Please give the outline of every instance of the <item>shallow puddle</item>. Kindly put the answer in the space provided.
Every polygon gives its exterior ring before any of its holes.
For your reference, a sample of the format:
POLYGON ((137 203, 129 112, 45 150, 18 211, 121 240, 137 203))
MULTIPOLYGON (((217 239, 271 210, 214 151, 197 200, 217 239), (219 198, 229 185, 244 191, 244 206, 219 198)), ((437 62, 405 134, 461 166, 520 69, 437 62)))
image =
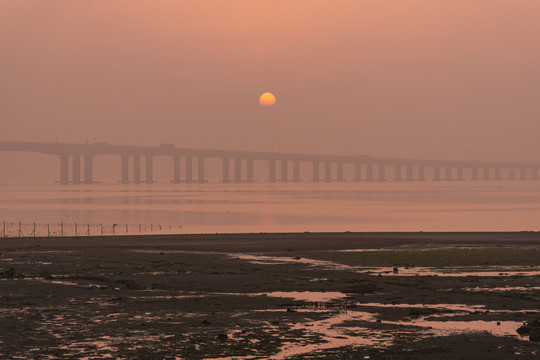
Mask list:
POLYGON ((463 289, 467 291, 480 292, 495 292, 514 291, 525 292, 536 291, 540 291, 540 286, 522 286, 512 287, 508 286, 510 287, 479 287, 469 288, 465 288, 463 289))
POLYGON ((321 302, 345 298, 347 295, 341 292, 312 292, 308 291, 298 292, 292 291, 294 292, 276 292, 260 293, 256 295, 264 295, 273 297, 288 298, 300 301, 321 302))
MULTIPOLYGON (((376 322, 376 313, 361 311, 347 311, 335 315, 323 320, 296 324, 292 328, 308 331, 308 335, 317 335, 321 337, 321 342, 311 344, 304 342, 283 345, 280 352, 270 357, 270 359, 285 359, 295 355, 305 354, 328 349, 346 346, 354 346, 385 347, 390 346, 396 337, 409 336, 417 339, 455 334, 477 332, 487 332, 495 336, 509 336, 526 340, 518 335, 516 331, 523 323, 512 321, 480 321, 476 320, 470 321, 439 321, 433 320, 433 315, 428 316, 431 320, 422 317, 405 321, 385 321, 381 323, 396 325, 397 328, 384 330, 368 328, 367 324, 376 322), (359 324, 349 326, 351 322, 359 321, 359 324), (363 327, 362 323, 367 323, 363 327)), ((479 308, 463 304, 439 304, 429 305, 409 304, 391 305, 397 307, 426 307, 438 309, 455 310, 460 311, 479 308)), ((391 306, 389 305, 372 303, 362 305, 378 307, 391 306)))
MULTIPOLYGON (((366 267, 347 265, 325 260, 319 260, 303 257, 292 257, 237 253, 170 250, 166 251, 160 250, 142 250, 134 249, 129 251, 148 253, 180 253, 204 255, 221 255, 246 261, 253 264, 271 265, 292 264, 301 264, 319 268, 318 269, 348 271, 362 273, 378 276, 429 276, 452 277, 474 276, 485 277, 512 276, 535 276, 540 275, 540 269, 536 267, 510 266, 472 266, 435 268, 433 267, 398 267, 396 272, 394 267, 366 267)), ((338 250, 342 252, 353 251, 381 251, 381 249, 355 249, 351 250, 338 250)), ((448 247, 452 249, 467 249, 470 247, 448 247)), ((428 251, 441 248, 425 249, 423 251, 428 251)), ((411 248, 406 248, 401 251, 411 251, 411 248)), ((393 251, 396 249, 387 249, 393 251)), ((501 247, 493 247, 498 249, 501 247)))

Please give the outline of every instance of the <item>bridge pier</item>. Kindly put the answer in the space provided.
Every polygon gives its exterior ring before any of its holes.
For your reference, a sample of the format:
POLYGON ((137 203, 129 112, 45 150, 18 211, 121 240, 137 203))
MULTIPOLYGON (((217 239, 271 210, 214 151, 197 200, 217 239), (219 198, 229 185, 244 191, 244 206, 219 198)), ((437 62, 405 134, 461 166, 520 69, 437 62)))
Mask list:
POLYGON ((459 181, 463 181, 464 179, 464 168, 460 166, 458 167, 457 168, 457 180, 459 181))
POLYGON ((175 184, 179 184, 181 181, 180 162, 180 157, 179 155, 175 155, 173 158, 173 183, 175 184))
POLYGON ((515 169, 511 167, 509 168, 508 169, 508 180, 515 180, 515 169))
POLYGON ((248 158, 247 161, 247 182, 249 183, 253 183, 254 181, 254 160, 250 158, 248 158))
POLYGON ((332 164, 330 161, 326 161, 325 164, 325 182, 331 182, 332 180, 332 164))
POLYGON ((69 183, 69 155, 61 155, 60 158, 60 184, 63 185, 68 185, 69 183))
POLYGON ((473 168, 472 166, 472 176, 471 180, 474 181, 480 180, 479 179, 479 167, 474 166, 473 168))
POLYGON ((93 156, 87 153, 84 157, 84 168, 85 166, 84 175, 84 183, 87 184, 93 184, 93 156))
POLYGON ((425 181, 425 166, 423 165, 419 165, 418 168, 418 177, 419 181, 425 181))
POLYGON ((284 159, 282 159, 281 162, 281 182, 286 183, 288 180, 288 161, 284 159))
POLYGON ((531 180, 538 180, 538 169, 534 168, 531 168, 531 180))
POLYGON ((222 183, 229 183, 229 178, 230 172, 229 168, 230 160, 229 158, 222 158, 222 183))
POLYGON ((297 160, 293 160, 293 181, 296 183, 300 182, 300 162, 297 160))
POLYGON ((434 171, 433 181, 440 181, 441 179, 441 167, 439 166, 433 166, 433 173, 434 171))
POLYGON ((483 179, 486 180, 491 180, 490 172, 490 168, 488 167, 484 167, 483 172, 483 179))
POLYGON ((378 181, 380 182, 384 182, 386 180, 385 177, 385 164, 379 163, 378 168, 378 181))
POLYGON ((205 158, 199 155, 198 160, 197 168, 198 172, 197 177, 197 182, 200 184, 205 183, 205 158))
POLYGON ((360 182, 361 180, 361 163, 354 163, 354 181, 356 182, 360 182))
POLYGON ((445 177, 446 181, 451 181, 452 179, 452 168, 451 166, 447 166, 445 170, 445 177))
POLYGON ((520 180, 527 180, 526 172, 526 168, 525 167, 521 167, 520 170, 520 180))
POLYGON ((344 166, 343 162, 339 161, 337 163, 337 182, 344 182, 344 166))
POLYGON ((407 177, 407 181, 409 181, 409 182, 414 180, 413 175, 413 165, 409 164, 406 165, 407 177))
POLYGON ((394 171, 395 172, 394 181, 400 182, 402 179, 401 175, 402 169, 402 165, 400 164, 395 164, 394 167, 395 168, 394 171))
POLYGON ((148 154, 146 155, 145 156, 145 167, 146 165, 145 180, 146 184, 153 184, 154 180, 153 179, 153 155, 149 154, 148 154))
POLYGON ((133 158, 134 162, 133 173, 134 179, 134 183, 136 184, 140 184, 141 182, 141 155, 139 154, 134 154, 133 158))
POLYGON ((73 157, 73 163, 72 161, 73 166, 72 173, 73 179, 73 183, 74 185, 78 185, 81 183, 81 179, 80 174, 81 176, 81 170, 80 166, 81 158, 80 154, 74 154, 73 157))
POLYGON ((234 182, 237 183, 241 183, 242 179, 242 159, 240 158, 235 158, 234 161, 234 182))
POLYGON ((272 159, 273 160, 269 160, 269 177, 268 181, 273 184, 276 180, 276 160, 272 159))
POLYGON ((498 167, 496 167, 495 170, 495 180, 501 180, 501 169, 498 167))
POLYGON ((367 163, 366 166, 366 181, 371 182, 373 181, 373 170, 374 164, 372 163, 367 163))
POLYGON ((191 155, 187 155, 186 157, 185 155, 185 182, 189 184, 191 184, 193 181, 193 158, 191 155))
POLYGON ((121 183, 124 184, 128 184, 129 182, 129 155, 125 154, 121 154, 121 183))
POLYGON ((313 182, 319 182, 320 180, 320 162, 318 161, 314 161, 312 162, 313 174, 313 182))

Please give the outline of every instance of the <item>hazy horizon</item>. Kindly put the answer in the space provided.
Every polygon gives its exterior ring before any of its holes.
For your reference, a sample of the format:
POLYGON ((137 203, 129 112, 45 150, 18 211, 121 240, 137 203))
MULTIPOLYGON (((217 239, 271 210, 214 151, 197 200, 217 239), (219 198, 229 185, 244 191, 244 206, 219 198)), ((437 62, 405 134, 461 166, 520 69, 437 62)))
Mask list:
MULTIPOLYGON (((0 2, 0 80, 1 140, 80 142, 102 141, 114 144, 158 145, 166 142, 182 147, 406 157, 465 160, 540 162, 537 135, 540 131, 540 48, 534 45, 540 36, 539 1, 454 1, 450 2, 416 1, 334 1, 302 0, 290 2, 234 0, 225 2, 210 0, 206 1, 116 1, 98 2, 48 1, 0 2), (257 97, 266 90, 275 94, 278 102, 274 107, 260 107, 257 97)), ((23 171, 20 162, 33 166, 35 156, 0 153, 0 165, 9 172, 23 171)))

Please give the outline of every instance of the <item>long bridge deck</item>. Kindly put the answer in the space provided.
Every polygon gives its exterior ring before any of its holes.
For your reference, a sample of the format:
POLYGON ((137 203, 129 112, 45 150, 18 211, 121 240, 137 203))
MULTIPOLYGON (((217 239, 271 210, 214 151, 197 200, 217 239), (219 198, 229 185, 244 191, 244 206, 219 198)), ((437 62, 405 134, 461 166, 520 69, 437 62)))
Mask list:
POLYGON ((70 184, 90 184, 94 183, 93 168, 94 158, 100 155, 118 155, 121 178, 120 183, 154 183, 154 157, 159 156, 170 157, 173 170, 172 183, 205 183, 206 159, 221 159, 221 182, 255 182, 254 162, 267 162, 268 170, 266 180, 270 182, 298 182, 306 180, 306 176, 300 170, 300 165, 308 162, 311 166, 311 171, 307 179, 314 182, 345 182, 344 167, 351 167, 353 172, 353 181, 419 181, 432 180, 436 181, 493 180, 539 180, 540 163, 523 163, 475 161, 458 161, 408 158, 378 157, 363 155, 333 155, 229 150, 180 148, 170 144, 162 144, 158 146, 143 146, 113 145, 106 143, 79 144, 74 143, 18 142, 0 141, 0 151, 41 153, 58 156, 60 161, 60 183, 65 185, 70 184), (144 159, 144 178, 141 177, 141 164, 144 159), (130 163, 133 168, 130 180, 130 163))

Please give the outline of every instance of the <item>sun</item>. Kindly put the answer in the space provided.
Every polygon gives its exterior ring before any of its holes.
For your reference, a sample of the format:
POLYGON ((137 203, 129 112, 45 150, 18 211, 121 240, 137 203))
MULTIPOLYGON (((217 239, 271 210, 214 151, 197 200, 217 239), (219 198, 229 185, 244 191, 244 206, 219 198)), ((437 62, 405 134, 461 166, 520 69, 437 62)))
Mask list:
POLYGON ((266 92, 259 96, 259 104, 262 106, 271 106, 275 105, 276 101, 276 99, 275 95, 269 92, 266 92))

